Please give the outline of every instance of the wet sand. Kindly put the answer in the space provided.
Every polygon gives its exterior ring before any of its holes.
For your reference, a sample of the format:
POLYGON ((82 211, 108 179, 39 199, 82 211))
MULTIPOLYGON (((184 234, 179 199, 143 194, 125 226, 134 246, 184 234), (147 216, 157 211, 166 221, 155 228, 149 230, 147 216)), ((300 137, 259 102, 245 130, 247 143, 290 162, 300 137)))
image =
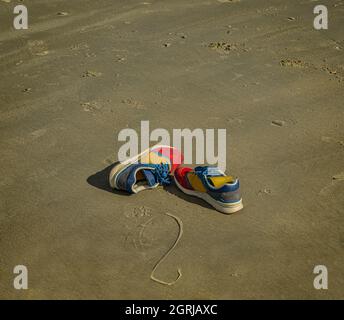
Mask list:
POLYGON ((344 298, 344 125, 344 1, 327 1, 329 12, 329 30, 317 31, 313 28, 313 8, 319 2, 270 0, 256 1, 176 0, 170 1, 38 0, 23 2, 29 9, 29 30, 13 31, 12 26, 14 1, 0 3, 0 149, 0 297, 7 299, 104 299, 293 299, 344 298), (240 177, 245 208, 237 214, 225 217, 202 202, 185 196, 172 186, 129 196, 108 189, 106 174, 122 143, 117 140, 118 131, 126 127, 139 129, 141 120, 149 120, 152 128, 227 128, 227 171, 240 177), (183 275, 175 285, 168 287, 154 282, 149 278, 154 265, 171 246, 178 235, 178 225, 166 212, 179 217, 183 221, 184 235, 176 248, 156 272, 156 277, 173 282, 180 266, 183 275), (26 265, 29 272, 29 289, 21 292, 12 288, 14 265, 26 265), (314 290, 314 265, 326 265, 329 273, 329 290, 314 290))

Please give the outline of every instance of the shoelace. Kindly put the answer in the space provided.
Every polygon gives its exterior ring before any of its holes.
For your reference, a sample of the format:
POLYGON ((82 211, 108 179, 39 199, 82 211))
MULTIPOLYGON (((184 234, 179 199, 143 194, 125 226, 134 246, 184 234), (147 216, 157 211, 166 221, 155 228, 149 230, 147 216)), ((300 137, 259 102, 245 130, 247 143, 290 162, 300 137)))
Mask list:
POLYGON ((171 179, 169 173, 170 173, 170 169, 168 164, 162 163, 163 164, 156 165, 156 170, 153 171, 158 183, 162 185, 167 185, 171 184, 171 179))

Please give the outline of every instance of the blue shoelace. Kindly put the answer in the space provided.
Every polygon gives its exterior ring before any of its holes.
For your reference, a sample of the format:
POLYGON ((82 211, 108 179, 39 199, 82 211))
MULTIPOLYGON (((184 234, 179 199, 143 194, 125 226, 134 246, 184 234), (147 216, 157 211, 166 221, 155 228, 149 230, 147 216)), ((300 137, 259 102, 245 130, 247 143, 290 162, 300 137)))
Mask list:
POLYGON ((156 168, 153 172, 156 179, 159 184, 163 185, 167 185, 171 184, 170 171, 169 165, 167 164, 162 163, 155 166, 156 168))

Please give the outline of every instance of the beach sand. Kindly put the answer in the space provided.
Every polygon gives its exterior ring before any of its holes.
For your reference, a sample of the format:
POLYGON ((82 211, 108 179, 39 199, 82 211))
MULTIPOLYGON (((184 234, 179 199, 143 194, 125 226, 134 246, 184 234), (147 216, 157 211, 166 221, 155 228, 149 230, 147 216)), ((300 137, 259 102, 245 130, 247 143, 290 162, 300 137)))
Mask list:
POLYGON ((319 299, 344 298, 344 108, 344 0, 325 1, 329 11, 329 30, 313 29, 313 8, 320 2, 268 0, 257 1, 177 0, 122 1, 100 0, 38 0, 20 2, 27 5, 29 13, 29 30, 13 30, 13 1, 0 1, 0 209, 0 298, 7 299, 319 299), (223 215, 201 201, 184 195, 173 186, 129 196, 108 189, 106 175, 123 143, 118 141, 118 133, 126 127, 139 130, 141 120, 149 120, 151 128, 164 128, 171 132, 175 128, 227 128, 227 172, 240 177, 244 210, 229 216, 223 215), (166 212, 182 219, 184 234, 176 248, 156 271, 155 276, 165 281, 173 281, 181 268, 182 276, 174 286, 165 286, 150 280, 150 274, 155 264, 173 244, 178 234, 178 225, 166 212), (29 290, 13 289, 15 265, 26 265, 29 276, 29 290), (313 268, 324 264, 328 270, 328 290, 315 290, 313 268))

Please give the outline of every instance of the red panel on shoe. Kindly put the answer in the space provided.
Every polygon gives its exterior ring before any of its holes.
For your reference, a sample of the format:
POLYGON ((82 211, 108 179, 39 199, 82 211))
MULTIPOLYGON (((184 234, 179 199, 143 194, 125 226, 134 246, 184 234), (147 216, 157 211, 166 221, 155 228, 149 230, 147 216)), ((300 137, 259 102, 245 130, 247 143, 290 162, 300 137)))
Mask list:
POLYGON ((169 147, 158 147, 158 148, 154 150, 157 151, 162 155, 165 157, 169 158, 171 162, 171 173, 173 173, 177 168, 179 166, 183 163, 184 157, 183 155, 178 149, 169 147))
POLYGON ((187 173, 193 171, 193 169, 192 168, 184 167, 179 167, 175 170, 174 175, 178 182, 183 188, 190 189, 190 190, 192 189, 190 186, 190 185, 187 180, 187 173))

